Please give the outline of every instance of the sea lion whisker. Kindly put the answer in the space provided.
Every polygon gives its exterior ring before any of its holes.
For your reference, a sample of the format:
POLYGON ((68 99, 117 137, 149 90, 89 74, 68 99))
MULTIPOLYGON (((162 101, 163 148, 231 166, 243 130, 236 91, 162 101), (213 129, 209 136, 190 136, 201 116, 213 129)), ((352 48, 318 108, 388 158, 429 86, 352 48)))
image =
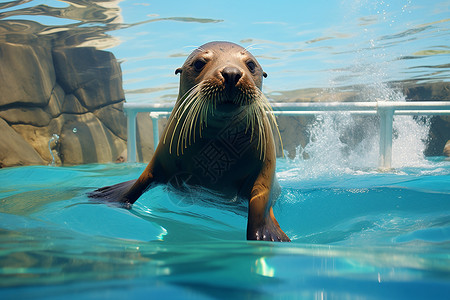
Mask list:
MULTIPOLYGON (((251 118, 253 114, 252 113, 253 109, 252 106, 248 106, 249 113, 246 114, 246 123, 245 134, 247 134, 249 127, 250 129, 251 118)), ((250 144, 252 140, 252 135, 250 138, 250 144)))
POLYGON ((242 106, 244 101, 243 99, 246 92, 244 91, 245 92, 240 91, 242 92, 240 93, 235 101, 236 104, 240 106, 242 106))
MULTIPOLYGON (((265 139, 267 139, 267 135, 269 135, 272 133, 268 131, 271 129, 270 124, 269 118, 267 118, 267 115, 266 109, 267 107, 271 108, 270 107, 267 102, 262 105, 261 114, 265 114, 263 115, 266 116, 266 118, 265 119, 268 124, 267 128, 266 126, 267 131, 264 131, 265 139)), ((267 143, 264 143, 264 147, 267 147, 267 143)))
POLYGON ((256 109, 253 104, 252 108, 253 112, 252 111, 251 127, 252 131, 251 133, 251 137, 252 139, 255 134, 255 131, 256 125, 258 122, 258 118, 256 109))
MULTIPOLYGON (((261 148, 261 128, 262 128, 260 124, 261 123, 259 111, 259 107, 255 107, 254 112, 254 123, 255 121, 254 127, 257 131, 257 149, 260 149, 261 152, 261 148)), ((261 154, 260 152, 260 156, 261 158, 261 154)))
MULTIPOLYGON (((217 98, 218 97, 214 97, 213 99, 213 103, 211 111, 211 115, 214 116, 214 112, 217 108, 217 101, 218 103, 217 98)), ((221 97, 220 95, 219 97, 221 97)))
MULTIPOLYGON (((192 91, 196 88, 197 88, 197 85, 195 85, 190 89, 182 96, 181 100, 182 100, 180 105, 178 106, 176 111, 173 112, 173 116, 174 116, 170 121, 167 127, 170 127, 176 117, 176 119, 179 119, 180 115, 180 110, 185 106, 186 102, 190 96, 192 91)), ((163 142, 165 145, 167 136, 168 131, 166 131, 163 142)), ((177 127, 173 128, 176 129, 176 128, 177 127)))
POLYGON ((203 108, 201 112, 201 125, 200 136, 202 137, 201 131, 203 128, 204 126, 206 129, 207 125, 207 115, 210 104, 210 101, 205 101, 203 108))
POLYGON ((251 50, 259 50, 263 48, 257 48, 253 47, 261 44, 250 44, 249 46, 245 47, 243 52, 246 53, 244 52, 249 52, 251 50))
POLYGON ((264 148, 263 161, 265 158, 267 143, 267 137, 268 131, 270 127, 271 126, 264 126, 263 122, 265 122, 269 123, 267 119, 268 118, 263 118, 267 115, 265 115, 265 111, 263 107, 262 107, 260 111, 261 116, 262 120, 263 120, 261 125, 263 132, 263 142, 264 148))
POLYGON ((192 45, 188 45, 181 48, 188 49, 192 49, 197 50, 201 48, 201 46, 192 45))
POLYGON ((200 51, 201 52, 206 52, 206 50, 201 47, 203 46, 199 46, 199 48, 198 46, 196 50, 200 51))
MULTIPOLYGON (((189 143, 191 146, 191 136, 193 136, 193 140, 195 144, 195 134, 197 126, 197 123, 200 121, 199 116, 200 113, 203 105, 204 105, 205 102, 202 96, 201 98, 199 98, 195 104, 193 111, 192 123, 190 125, 190 130, 191 132, 189 136, 190 136, 189 143)), ((201 122, 199 125, 199 128, 201 128, 201 122)))
MULTIPOLYGON (((257 131, 258 137, 257 137, 259 142, 261 129, 260 122, 260 117, 258 107, 255 107, 254 118, 254 128, 251 129, 254 131, 255 131, 255 137, 256 135, 256 129, 257 131)), ((258 146, 259 148, 259 143, 258 146)))
POLYGON ((251 111, 251 117, 250 122, 251 130, 251 134, 250 143, 253 139, 255 127, 255 123, 257 122, 257 117, 256 112, 255 105, 250 105, 251 111))
POLYGON ((276 118, 274 114, 273 109, 267 101, 266 104, 266 110, 271 124, 274 128, 277 133, 281 148, 282 155, 284 158, 283 144, 280 131, 277 123, 276 118))
POLYGON ((187 144, 191 145, 192 128, 192 124, 194 121, 195 116, 195 112, 199 102, 199 100, 197 97, 196 101, 192 101, 192 105, 190 109, 189 114, 187 114, 182 126, 182 134, 180 134, 180 138, 183 138, 182 147, 187 148, 187 144))
POLYGON ((261 149, 261 127, 260 123, 261 123, 260 119, 259 110, 260 110, 259 105, 257 100, 249 105, 249 108, 251 116, 250 121, 252 130, 250 139, 252 142, 254 134, 256 129, 258 134, 257 139, 258 139, 257 144, 257 149, 261 149))
POLYGON ((201 101, 199 98, 194 104, 192 110, 191 114, 192 114, 191 118, 188 120, 190 120, 189 125, 189 136, 188 134, 189 140, 189 145, 191 145, 193 140, 195 144, 195 135, 197 119, 198 114, 199 106, 201 106, 201 101))
MULTIPOLYGON (((196 85, 190 89, 183 97, 183 101, 182 102, 173 116, 178 119, 177 120, 174 126, 169 147, 169 153, 172 153, 173 137, 174 139, 175 133, 180 123, 183 118, 183 116, 191 104, 192 101, 195 101, 196 96, 198 93, 197 89, 199 85, 196 85)), ((174 119, 173 118, 168 126, 171 126, 172 123, 174 119)), ((177 145, 177 155, 179 155, 179 150, 177 145)), ((179 137, 180 138, 182 131, 183 130, 180 130, 179 137)), ((164 144, 167 135, 167 131, 164 140, 164 144)))
POLYGON ((267 127, 266 122, 270 124, 266 115, 266 110, 270 110, 270 105, 260 90, 250 90, 245 92, 245 97, 243 97, 244 101, 249 102, 249 99, 252 99, 251 103, 246 103, 248 108, 246 128, 247 133, 249 125, 252 129, 250 140, 251 143, 256 129, 258 133, 257 140, 258 138, 257 147, 260 151, 260 159, 264 160, 267 149, 267 145, 268 137, 265 128, 267 127))
POLYGON ((262 109, 261 109, 257 111, 260 119, 259 124, 258 123, 260 130, 260 135, 259 144, 261 148, 260 149, 260 159, 264 160, 265 156, 266 148, 265 149, 266 143, 266 131, 264 125, 265 120, 264 119, 262 111, 262 109))
POLYGON ((260 135, 261 129, 260 122, 261 124, 259 113, 258 107, 255 107, 254 112, 254 122, 252 130, 252 135, 254 131, 256 136, 256 132, 255 131, 257 131, 258 137, 258 147, 260 147, 259 143, 260 139, 260 135))
POLYGON ((187 148, 188 144, 191 145, 192 127, 192 123, 195 122, 195 111, 197 110, 196 106, 197 107, 201 101, 200 90, 196 90, 192 95, 191 99, 190 99, 182 113, 183 115, 187 112, 183 122, 178 140, 177 147, 177 153, 180 149, 182 154, 184 153, 184 148, 187 148), (191 110, 187 110, 188 107, 191 110), (181 148, 180 146, 181 143, 181 148))
POLYGON ((201 139, 202 137, 202 133, 203 127, 206 127, 207 125, 207 111, 210 104, 210 102, 208 101, 203 101, 202 105, 200 109, 199 115, 199 134, 201 139))
MULTIPOLYGON (((199 127, 199 135, 201 139, 202 137, 202 132, 204 121, 203 122, 204 115, 203 117, 205 106, 207 106, 208 101, 204 101, 204 100, 200 102, 200 106, 199 106, 197 115, 196 117, 198 121, 199 127)), ((197 124, 197 121, 196 122, 197 124)))
POLYGON ((202 137, 202 133, 203 125, 207 126, 207 110, 208 108, 210 95, 213 94, 213 87, 206 82, 202 82, 201 88, 198 89, 198 93, 193 97, 191 110, 189 112, 182 127, 182 133, 179 137, 183 137, 182 145, 187 149, 187 144, 192 145, 192 138, 195 143, 195 133, 197 130, 197 122, 199 129, 200 137, 202 137))
MULTIPOLYGON (((272 125, 277 133, 280 143, 281 149, 283 149, 283 145, 278 125, 276 121, 276 118, 273 112, 273 109, 270 104, 266 96, 258 89, 255 90, 257 95, 255 98, 257 98, 261 101, 257 101, 258 104, 261 110, 261 114, 267 116, 268 122, 269 120, 270 125, 272 125)), ((265 134, 264 135, 263 139, 266 139, 265 134)))

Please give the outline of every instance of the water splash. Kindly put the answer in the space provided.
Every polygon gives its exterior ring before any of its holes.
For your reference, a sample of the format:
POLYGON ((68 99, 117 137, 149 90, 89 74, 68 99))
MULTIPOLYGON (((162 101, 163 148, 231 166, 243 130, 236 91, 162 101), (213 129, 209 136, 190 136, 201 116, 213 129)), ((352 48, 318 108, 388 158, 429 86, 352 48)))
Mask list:
POLYGON ((55 157, 51 146, 53 141, 55 144, 55 146, 58 142, 60 137, 56 134, 53 134, 51 138, 49 139, 48 146, 49 151, 52 158, 52 162, 48 165, 50 166, 54 166, 56 165, 55 161, 55 157))
MULTIPOLYGON (((313 124, 309 128, 311 139, 303 149, 300 145, 297 149, 297 157, 290 163, 301 168, 306 175, 314 178, 324 174, 331 175, 336 175, 344 173, 367 172, 376 171, 378 167, 379 153, 379 120, 377 116, 354 116, 344 113, 330 113, 317 116, 313 124)), ((393 131, 393 148, 392 167, 395 169, 407 167, 422 167, 429 164, 424 155, 429 128, 429 119, 417 119, 412 116, 394 116, 393 131)))
MULTIPOLYGON (((303 148, 299 146, 297 150, 297 156, 290 164, 303 170, 302 175, 314 178, 325 174, 332 175, 365 171, 371 172, 377 170, 379 155, 379 116, 356 116, 344 113, 330 113, 317 116, 315 122, 309 127, 310 139, 309 143, 303 148)), ((354 77, 358 77, 357 84, 353 88, 358 91, 360 101, 376 102, 381 101, 406 102, 406 98, 400 89, 389 83, 389 72, 393 67, 393 62, 403 53, 391 53, 381 39, 377 38, 376 28, 371 28, 369 23, 360 28, 358 44, 354 44, 355 50, 349 67, 344 70, 336 70, 330 74, 329 85, 330 94, 337 94, 343 77, 349 74, 354 77)), ((392 164, 393 168, 416 167, 428 165, 424 155, 430 123, 428 118, 419 118, 411 116, 394 116, 393 131, 393 150, 392 164)), ((389 13, 389 6, 380 0, 373 8, 380 21, 374 23, 378 26, 390 26, 396 17, 389 13)), ((356 9, 351 14, 360 14, 357 10, 361 9, 366 1, 348 0, 345 4, 356 9)), ((346 22, 356 18, 347 15, 346 22)), ((408 0, 404 7, 410 5, 408 0)))
POLYGON ((345 113, 334 113, 334 112, 316 116, 316 121, 309 126, 310 138, 309 143, 303 148, 298 145, 297 152, 297 156, 289 162, 290 168, 289 173, 282 176, 288 178, 294 177, 299 178, 316 178, 324 176, 337 176, 344 173, 348 174, 362 171, 369 172, 376 170, 378 163, 378 138, 376 122, 375 118, 370 116, 354 117, 345 113))
POLYGON ((409 167, 419 167, 428 166, 429 164, 425 157, 424 153, 427 143, 430 124, 430 117, 423 117, 420 119, 416 119, 412 116, 395 116, 394 119, 393 155, 392 160, 394 168, 409 167))

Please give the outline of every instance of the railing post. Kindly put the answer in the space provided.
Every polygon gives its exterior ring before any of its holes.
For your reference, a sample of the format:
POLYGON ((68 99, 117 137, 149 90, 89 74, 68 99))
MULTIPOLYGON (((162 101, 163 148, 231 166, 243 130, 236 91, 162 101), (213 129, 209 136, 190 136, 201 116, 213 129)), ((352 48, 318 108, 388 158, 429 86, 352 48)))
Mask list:
POLYGON ((152 121, 153 129, 153 141, 154 151, 155 151, 158 145, 159 139, 159 127, 158 122, 160 115, 161 114, 156 112, 152 112, 149 114, 152 121))
POLYGON ((394 108, 387 103, 383 102, 378 102, 378 113, 380 117, 380 131, 379 154, 379 169, 390 169, 392 161, 392 149, 393 127, 393 122, 394 108))
POLYGON ((128 109, 127 112, 127 162, 136 162, 136 118, 137 112, 131 109, 128 109))

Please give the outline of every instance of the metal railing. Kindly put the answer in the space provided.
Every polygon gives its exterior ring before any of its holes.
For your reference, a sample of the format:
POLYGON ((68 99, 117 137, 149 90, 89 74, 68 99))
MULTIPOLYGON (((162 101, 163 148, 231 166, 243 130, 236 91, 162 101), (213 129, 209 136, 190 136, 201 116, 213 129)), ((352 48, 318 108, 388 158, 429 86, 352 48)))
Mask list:
MULTIPOLYGON (((379 153, 379 166, 382 170, 391 168, 392 158, 393 115, 450 115, 450 102, 445 101, 425 101, 403 102, 379 101, 377 102, 331 102, 309 103, 271 103, 275 114, 278 115, 313 115, 331 112, 342 112, 361 115, 379 115, 380 119, 379 126, 380 130, 379 153)), ((124 103, 124 109, 127 115, 127 126, 128 139, 127 146, 128 162, 136 162, 136 115, 140 112, 149 112, 153 122, 154 149, 156 149, 159 139, 158 119, 163 115, 167 115, 173 110, 173 105, 163 104, 152 104, 124 103)))

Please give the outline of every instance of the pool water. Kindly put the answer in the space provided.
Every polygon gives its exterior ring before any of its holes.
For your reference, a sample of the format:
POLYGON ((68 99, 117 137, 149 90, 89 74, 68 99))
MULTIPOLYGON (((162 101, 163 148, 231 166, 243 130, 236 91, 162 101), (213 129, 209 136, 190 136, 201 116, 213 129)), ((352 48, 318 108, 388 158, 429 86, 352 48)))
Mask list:
MULTIPOLYGON (((360 133, 361 124, 346 115, 318 116, 310 128, 311 138, 305 149, 299 148, 295 160, 277 159, 277 174, 283 191, 274 208, 277 219, 293 243, 246 242, 246 208, 205 192, 182 194, 161 185, 143 194, 130 211, 91 201, 85 194, 99 187, 137 178, 144 168, 145 164, 103 164, 68 167, 35 166, 0 169, 0 299, 268 299, 448 299, 450 294, 450 160, 423 157, 430 124, 420 125, 413 117, 395 116, 392 171, 377 171, 378 137, 375 129, 360 133), (348 139, 348 135, 359 136, 358 140, 348 139)), ((23 40, 22 36, 6 31, 1 36, 5 42, 28 43, 32 48, 40 38, 58 32, 63 44, 67 40, 75 46, 92 46, 112 52, 121 63, 126 102, 173 103, 178 92, 178 77, 173 72, 196 46, 212 40, 229 40, 249 48, 268 74, 263 90, 272 101, 296 99, 298 89, 323 88, 330 93, 330 102, 342 91, 357 92, 362 101, 406 101, 406 96, 389 84, 397 82, 435 83, 449 80, 448 1, 405 0, 401 1, 370 0, 262 2, 224 1, 205 6, 204 1, 130 1, 69 1, 34 0, 6 2, 0 6, 0 20, 6 29, 11 22, 24 23, 32 38, 23 40)))
POLYGON ((65 167, 36 166, 0 169, 0 210, 0 299, 7 299, 116 299, 137 298, 200 299, 265 298, 364 299, 445 299, 450 293, 450 162, 440 158, 426 159, 421 166, 397 168, 389 172, 379 172, 374 168, 342 168, 327 172, 312 173, 307 161, 296 161, 280 158, 277 162, 277 173, 283 192, 275 206, 275 214, 281 226, 291 239, 292 243, 249 242, 245 240, 246 216, 239 207, 228 203, 212 204, 215 196, 198 193, 191 196, 172 191, 167 186, 158 186, 144 194, 129 211, 90 201, 85 194, 97 187, 135 178, 145 169, 145 164, 112 164, 65 167))

